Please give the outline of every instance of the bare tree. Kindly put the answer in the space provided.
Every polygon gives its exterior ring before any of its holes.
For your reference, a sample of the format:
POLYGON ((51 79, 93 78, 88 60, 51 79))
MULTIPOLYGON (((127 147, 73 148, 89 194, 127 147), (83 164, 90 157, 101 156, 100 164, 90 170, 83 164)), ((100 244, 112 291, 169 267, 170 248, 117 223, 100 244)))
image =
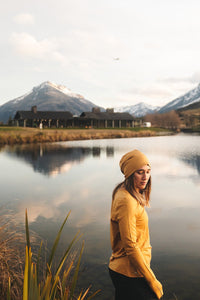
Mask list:
POLYGON ((171 111, 166 113, 160 114, 156 113, 154 114, 150 114, 145 116, 145 121, 151 122, 153 126, 157 127, 161 127, 171 129, 177 129, 180 127, 180 123, 181 123, 180 119, 178 115, 175 111, 171 111))

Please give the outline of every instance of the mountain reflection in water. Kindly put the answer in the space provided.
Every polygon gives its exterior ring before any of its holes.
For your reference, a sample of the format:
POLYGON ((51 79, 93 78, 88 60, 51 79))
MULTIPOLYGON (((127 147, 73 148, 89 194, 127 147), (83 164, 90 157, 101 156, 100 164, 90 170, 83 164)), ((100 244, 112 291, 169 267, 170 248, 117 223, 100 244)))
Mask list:
MULTIPOLYGON (((43 144, 39 145, 34 145, 16 146, 11 148, 7 150, 7 154, 12 157, 20 159, 29 164, 33 166, 33 170, 42 174, 50 176, 54 176, 58 174, 67 172, 74 164, 80 164, 85 159, 90 156, 96 157, 100 157, 101 153, 101 147, 69 147, 53 144, 55 145, 43 144)), ((114 154, 114 147, 106 147, 105 149, 108 157, 112 157, 114 154)))
POLYGON ((188 157, 183 157, 182 160, 188 164, 196 168, 199 174, 200 174, 200 155, 191 155, 193 154, 186 156, 188 157))
MULTIPOLYGON (((16 158, 23 160, 27 163, 33 166, 33 170, 42 174, 52 176, 60 173, 67 172, 71 168, 73 164, 77 164, 81 163, 85 159, 90 156, 96 157, 100 157, 102 149, 99 147, 67 147, 63 145, 59 144, 52 144, 54 145, 46 144, 32 145, 16 146, 8 149, 7 154, 16 158)), ((192 155, 181 156, 177 157, 181 160, 197 169, 197 170, 200 175, 200 155, 192 155)), ((114 157, 114 147, 107 146, 105 149, 107 157, 114 157)))
POLYGON ((109 222, 112 191, 116 184, 124 180, 119 168, 119 160, 123 154, 135 148, 145 153, 151 162, 152 170, 152 185, 151 208, 147 208, 149 220, 152 249, 152 267, 158 277, 164 285, 165 295, 164 300, 196 300, 200 299, 200 205, 200 136, 186 135, 180 134, 175 136, 123 139, 79 141, 49 144, 8 147, 0 151, 0 175, 1 205, 5 204, 15 211, 15 222, 24 222, 24 210, 28 207, 30 228, 38 234, 51 245, 59 227, 67 213, 71 210, 69 221, 64 229, 60 249, 60 253, 79 228, 83 234, 85 245, 79 286, 86 287, 91 283, 93 291, 101 288, 102 292, 94 299, 101 300, 113 300, 113 288, 107 270, 108 260, 111 252, 109 237, 109 222))

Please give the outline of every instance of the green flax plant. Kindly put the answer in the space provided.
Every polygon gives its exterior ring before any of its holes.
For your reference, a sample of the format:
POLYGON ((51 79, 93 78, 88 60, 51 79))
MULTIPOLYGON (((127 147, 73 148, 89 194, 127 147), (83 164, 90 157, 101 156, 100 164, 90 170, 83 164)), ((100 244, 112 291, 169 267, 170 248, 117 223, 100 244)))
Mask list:
MULTIPOLYGON (((69 255, 73 245, 80 237, 79 233, 76 234, 71 242, 65 251, 64 255, 61 258, 54 271, 52 267, 54 264, 55 254, 60 238, 63 228, 68 218, 70 213, 66 217, 58 232, 49 256, 48 262, 46 266, 45 274, 41 280, 39 279, 40 267, 40 260, 42 248, 42 242, 41 242, 37 257, 37 261, 33 262, 32 256, 32 252, 30 243, 29 230, 27 211, 26 212, 26 239, 27 243, 26 247, 25 264, 24 272, 23 295, 23 300, 74 300, 72 299, 81 300, 85 299, 89 300, 93 298, 98 292, 98 291, 89 296, 88 294, 90 287, 85 290, 82 290, 79 294, 75 296, 75 291, 81 259, 84 247, 84 243, 83 243, 76 263, 74 258, 70 260, 66 268, 65 265, 66 261, 69 260, 69 255)), ((9 288, 8 293, 7 299, 9 299, 9 288)))

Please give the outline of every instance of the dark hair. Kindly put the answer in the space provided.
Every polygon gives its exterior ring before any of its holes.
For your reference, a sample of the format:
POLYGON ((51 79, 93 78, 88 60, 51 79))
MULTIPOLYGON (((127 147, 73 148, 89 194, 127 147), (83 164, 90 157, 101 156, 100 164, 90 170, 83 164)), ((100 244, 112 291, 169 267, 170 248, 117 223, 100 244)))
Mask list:
MULTIPOLYGON (((117 191, 122 187, 124 187, 133 197, 137 199, 135 196, 136 190, 135 191, 133 176, 134 178, 134 173, 131 175, 126 179, 122 182, 117 185, 114 189, 112 195, 112 200, 113 200, 117 191)), ((145 198, 147 206, 148 205, 150 200, 151 186, 151 175, 146 186, 144 190, 143 191, 145 198)))

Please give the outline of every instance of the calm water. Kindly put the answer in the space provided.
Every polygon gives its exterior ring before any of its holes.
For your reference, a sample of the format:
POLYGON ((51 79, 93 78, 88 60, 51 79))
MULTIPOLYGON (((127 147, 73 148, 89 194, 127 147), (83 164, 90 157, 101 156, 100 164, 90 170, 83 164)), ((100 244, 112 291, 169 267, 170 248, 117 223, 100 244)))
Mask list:
POLYGON ((163 282, 165 293, 165 299, 194 300, 200 300, 200 136, 180 134, 176 136, 162 137, 66 142, 44 145, 7 147, 0 150, 0 188, 1 192, 0 203, 3 211, 9 209, 13 209, 15 219, 19 224, 24 222, 24 213, 27 207, 28 211, 30 227, 51 244, 59 227, 67 213, 71 210, 71 215, 63 234, 61 246, 65 246, 79 228, 83 234, 85 242, 84 254, 79 285, 87 287, 92 282, 92 290, 103 289, 96 299, 107 300, 113 299, 113 288, 107 273, 107 265, 110 254, 109 229, 109 216, 112 190, 117 183, 123 180, 118 164, 122 155, 126 152, 136 148, 144 152, 151 162, 153 183, 151 208, 147 209, 149 214, 151 241, 153 248, 152 267, 158 278, 163 282))

